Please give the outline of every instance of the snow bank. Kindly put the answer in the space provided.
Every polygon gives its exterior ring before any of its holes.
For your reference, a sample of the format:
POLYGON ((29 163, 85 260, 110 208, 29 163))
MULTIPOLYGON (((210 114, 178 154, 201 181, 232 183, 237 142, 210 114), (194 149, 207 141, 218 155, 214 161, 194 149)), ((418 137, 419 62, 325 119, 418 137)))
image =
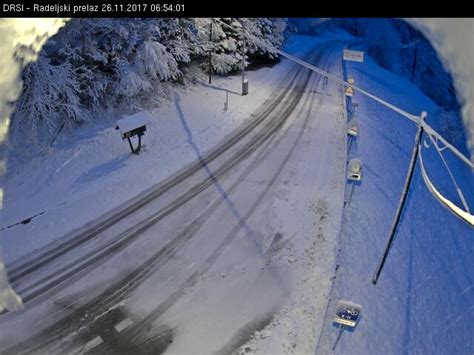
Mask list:
MULTIPOLYGON (((12 289, 8 281, 7 273, 4 266, 3 262, 0 262, 0 313, 6 309, 10 310, 17 310, 22 308, 22 302, 20 298, 12 289)), ((0 251, 1 254, 1 248, 0 251)))
MULTIPOLYGON (((65 22, 61 19, 37 19, 33 21, 30 19, 0 19, 0 32, 2 39, 0 42, 0 51, 2 55, 0 58, 0 86, 2 89, 0 95, 0 177, 5 173, 6 165, 6 156, 5 147, 8 131, 10 124, 10 116, 12 109, 11 103, 15 102, 19 95, 21 90, 21 84, 19 78, 22 66, 31 61, 36 60, 37 54, 47 39, 55 33, 65 22)), ((10 309, 18 309, 21 305, 21 300, 10 287, 0 249, 0 312, 5 308, 10 309)), ((3 190, 0 185, 0 210, 3 205, 3 190)))
POLYGON ((21 87, 19 76, 21 69, 26 63, 36 60, 39 51, 48 38, 55 34, 60 27, 64 24, 64 20, 60 19, 35 19, 34 21, 30 19, 2 19, 0 22, 0 31, 2 38, 0 45, 0 50, 2 54, 0 69, 0 85, 3 89, 0 93, 0 142, 4 142, 8 132, 8 128, 10 123, 9 118, 12 108, 11 103, 17 99, 20 93, 21 87))

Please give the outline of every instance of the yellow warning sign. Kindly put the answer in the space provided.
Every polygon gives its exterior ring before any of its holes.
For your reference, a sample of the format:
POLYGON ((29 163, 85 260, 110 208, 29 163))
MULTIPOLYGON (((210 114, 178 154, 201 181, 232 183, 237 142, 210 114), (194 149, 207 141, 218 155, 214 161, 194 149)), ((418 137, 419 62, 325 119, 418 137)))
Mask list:
POLYGON ((346 97, 347 96, 352 97, 354 93, 354 91, 352 87, 350 86, 348 86, 345 90, 346 97))

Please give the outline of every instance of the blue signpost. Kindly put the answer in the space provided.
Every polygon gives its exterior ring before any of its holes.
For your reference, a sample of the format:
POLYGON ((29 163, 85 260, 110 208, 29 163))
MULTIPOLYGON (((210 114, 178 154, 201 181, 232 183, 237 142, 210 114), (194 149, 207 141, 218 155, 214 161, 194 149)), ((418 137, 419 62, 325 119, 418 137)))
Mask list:
POLYGON ((360 314, 362 309, 362 305, 347 301, 340 300, 337 307, 336 312, 334 319, 334 323, 339 327, 339 331, 335 342, 333 346, 334 351, 336 347, 344 330, 347 327, 354 329, 356 326, 360 318, 360 314))

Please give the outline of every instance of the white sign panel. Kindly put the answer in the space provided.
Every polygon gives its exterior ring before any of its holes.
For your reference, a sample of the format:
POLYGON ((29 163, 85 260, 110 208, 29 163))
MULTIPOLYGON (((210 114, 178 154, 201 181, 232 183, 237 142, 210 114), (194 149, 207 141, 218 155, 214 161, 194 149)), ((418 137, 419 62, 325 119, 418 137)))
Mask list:
POLYGON ((352 50, 344 49, 343 54, 343 59, 345 60, 359 62, 363 62, 364 60, 364 52, 362 51, 356 51, 352 50))

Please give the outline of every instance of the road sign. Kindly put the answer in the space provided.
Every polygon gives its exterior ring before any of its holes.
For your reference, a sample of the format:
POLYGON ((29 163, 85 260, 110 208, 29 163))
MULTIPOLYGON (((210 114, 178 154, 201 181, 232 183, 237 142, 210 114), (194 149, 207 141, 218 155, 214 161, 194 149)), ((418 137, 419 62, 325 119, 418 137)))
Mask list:
POLYGON ((348 135, 355 137, 357 136, 359 132, 359 127, 358 122, 354 117, 348 124, 348 135))
POLYGON ((359 62, 363 62, 364 60, 364 52, 362 51, 356 51, 352 50, 344 49, 343 54, 343 59, 345 60, 359 62))
POLYGON ((353 328, 355 327, 360 317, 360 313, 363 306, 347 301, 339 301, 338 304, 336 314, 334 318, 334 322, 339 324, 353 328))
POLYGON ((353 181, 360 181, 362 177, 362 163, 360 159, 354 158, 350 160, 348 164, 347 179, 353 181))
POLYGON ((350 86, 348 86, 345 90, 345 95, 349 97, 352 97, 354 93, 354 91, 352 87, 350 86))

